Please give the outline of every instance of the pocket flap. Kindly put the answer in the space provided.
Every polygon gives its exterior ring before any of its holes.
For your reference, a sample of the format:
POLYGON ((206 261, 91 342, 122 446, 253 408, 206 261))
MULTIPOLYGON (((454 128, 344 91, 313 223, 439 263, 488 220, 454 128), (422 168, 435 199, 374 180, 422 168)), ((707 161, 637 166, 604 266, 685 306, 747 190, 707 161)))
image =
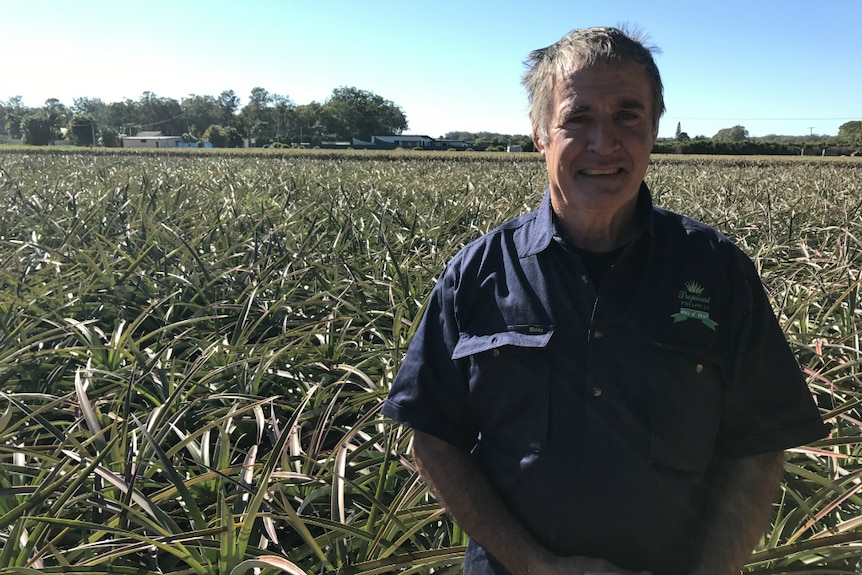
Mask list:
POLYGON ((476 335, 462 332, 452 354, 452 359, 455 360, 505 346, 513 346, 527 348, 542 348, 546 346, 554 333, 554 328, 547 326, 510 326, 508 331, 483 335, 476 335))

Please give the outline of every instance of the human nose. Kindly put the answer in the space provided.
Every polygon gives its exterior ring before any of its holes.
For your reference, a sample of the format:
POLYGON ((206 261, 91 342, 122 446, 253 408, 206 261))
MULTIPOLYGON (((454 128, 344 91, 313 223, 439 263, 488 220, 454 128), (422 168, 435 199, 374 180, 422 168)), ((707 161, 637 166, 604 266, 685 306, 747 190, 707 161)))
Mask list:
POLYGON ((620 147, 619 134, 616 124, 611 118, 598 118, 590 125, 588 145, 591 151, 601 155, 613 153, 620 147))

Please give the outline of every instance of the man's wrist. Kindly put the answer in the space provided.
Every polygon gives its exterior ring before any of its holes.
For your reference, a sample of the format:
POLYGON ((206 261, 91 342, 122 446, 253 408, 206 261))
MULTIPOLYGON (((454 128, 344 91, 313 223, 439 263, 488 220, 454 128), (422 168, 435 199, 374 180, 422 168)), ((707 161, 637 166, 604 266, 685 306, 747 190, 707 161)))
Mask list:
POLYGON ((553 566, 557 557, 545 548, 534 544, 528 553, 527 558, 527 571, 526 575, 542 575, 553 572, 553 566))

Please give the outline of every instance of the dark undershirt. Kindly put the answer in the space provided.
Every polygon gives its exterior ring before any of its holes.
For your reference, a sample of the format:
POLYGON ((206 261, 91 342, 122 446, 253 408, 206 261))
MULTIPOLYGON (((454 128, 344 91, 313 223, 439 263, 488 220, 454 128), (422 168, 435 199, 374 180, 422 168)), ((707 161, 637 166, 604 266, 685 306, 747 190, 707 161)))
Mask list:
POLYGON ((597 289, 599 287, 604 276, 613 265, 625 248, 624 246, 615 250, 608 252, 593 252, 574 247, 574 251, 578 254, 587 270, 589 277, 597 289))
POLYGON ((594 252, 585 250, 574 246, 569 237, 562 230, 559 218, 556 213, 552 214, 555 230, 555 237, 564 247, 569 252, 573 251, 578 254, 586 269, 589 277, 597 291, 605 275, 615 263, 626 247, 625 245, 609 252, 594 252))

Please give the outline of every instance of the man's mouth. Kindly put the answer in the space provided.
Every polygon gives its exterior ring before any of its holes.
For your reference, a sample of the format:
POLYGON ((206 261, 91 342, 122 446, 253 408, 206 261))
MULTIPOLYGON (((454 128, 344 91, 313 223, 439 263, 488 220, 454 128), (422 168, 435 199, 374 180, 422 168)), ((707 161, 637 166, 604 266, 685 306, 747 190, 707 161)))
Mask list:
POLYGON ((592 176, 601 176, 614 175, 623 172, 623 168, 617 167, 615 168, 606 168, 584 169, 579 171, 578 173, 583 175, 592 176))

